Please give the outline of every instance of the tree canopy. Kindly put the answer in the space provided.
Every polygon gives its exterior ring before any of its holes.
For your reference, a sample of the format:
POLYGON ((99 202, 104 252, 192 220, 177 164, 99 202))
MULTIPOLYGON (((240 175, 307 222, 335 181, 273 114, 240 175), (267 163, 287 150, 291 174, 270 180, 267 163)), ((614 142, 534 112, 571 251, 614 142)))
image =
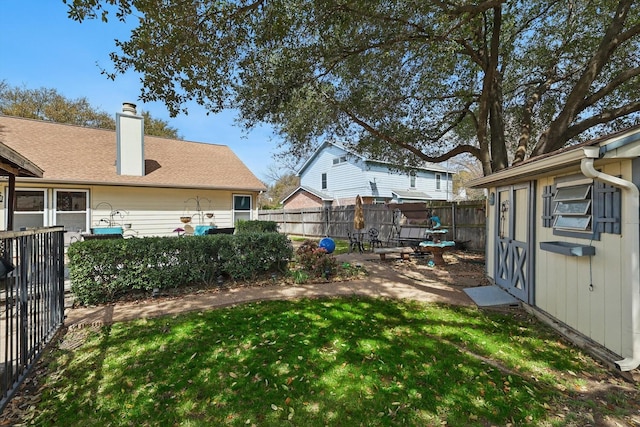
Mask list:
POLYGON ((140 0, 66 0, 71 19, 138 19, 128 40, 117 40, 110 77, 132 69, 142 74, 141 100, 164 102, 173 116, 184 111, 187 101, 196 101, 214 113, 226 108, 239 108, 241 122, 250 127, 261 122, 271 124, 282 137, 285 152, 303 159, 322 138, 337 138, 351 150, 373 158, 411 167, 425 161, 441 162, 465 153, 480 160, 485 175, 531 156, 547 153, 578 141, 635 124, 639 121, 640 57, 640 17, 638 1, 630 0, 283 0, 175 0, 167 2, 140 0))
MULTIPOLYGON (((81 126, 115 130, 116 125, 113 115, 93 107, 86 98, 70 99, 63 96, 57 90, 48 88, 32 89, 12 87, 5 82, 0 82, 0 113, 19 117, 42 120, 81 126)), ((153 118, 149 112, 143 112, 145 134, 150 135, 175 139, 180 138, 177 129, 170 127, 166 121, 153 118)))

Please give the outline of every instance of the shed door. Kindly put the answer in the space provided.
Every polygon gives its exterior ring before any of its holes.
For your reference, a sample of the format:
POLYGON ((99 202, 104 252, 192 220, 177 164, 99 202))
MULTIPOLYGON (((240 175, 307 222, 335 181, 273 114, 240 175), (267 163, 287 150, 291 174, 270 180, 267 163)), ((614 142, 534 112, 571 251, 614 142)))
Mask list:
POLYGON ((514 186, 499 188, 496 206, 497 212, 497 223, 495 229, 497 233, 495 277, 496 284, 503 288, 508 292, 526 303, 532 303, 532 291, 530 287, 532 256, 533 252, 530 245, 532 233, 532 216, 533 203, 531 182, 514 186))

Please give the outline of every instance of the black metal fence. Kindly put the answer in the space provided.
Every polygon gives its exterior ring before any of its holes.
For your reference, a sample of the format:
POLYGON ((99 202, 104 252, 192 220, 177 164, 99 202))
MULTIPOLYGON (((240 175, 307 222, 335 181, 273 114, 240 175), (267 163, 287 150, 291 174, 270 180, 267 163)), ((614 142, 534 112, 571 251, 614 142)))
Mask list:
POLYGON ((0 232, 0 298, 2 310, 0 317, 0 389, 2 396, 0 403, 0 413, 7 404, 41 355, 44 349, 64 322, 64 252, 63 227, 52 227, 15 232, 0 232))

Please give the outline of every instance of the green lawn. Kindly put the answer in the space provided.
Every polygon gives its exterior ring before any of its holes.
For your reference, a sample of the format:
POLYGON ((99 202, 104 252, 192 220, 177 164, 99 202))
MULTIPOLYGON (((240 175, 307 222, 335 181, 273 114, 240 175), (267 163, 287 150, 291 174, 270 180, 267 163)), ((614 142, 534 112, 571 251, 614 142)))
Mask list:
POLYGON ((588 420, 611 416, 625 417, 640 408, 612 391, 604 404, 591 394, 581 377, 604 375, 593 361, 558 338, 555 334, 519 311, 511 313, 483 312, 475 309, 422 304, 417 302, 353 298, 336 299, 264 302, 171 317, 116 324, 98 329, 71 330, 59 348, 44 357, 47 368, 42 397, 31 415, 35 425, 86 426, 382 426, 397 425, 424 426, 585 425, 588 420), (67 344, 88 333, 81 346, 67 344))

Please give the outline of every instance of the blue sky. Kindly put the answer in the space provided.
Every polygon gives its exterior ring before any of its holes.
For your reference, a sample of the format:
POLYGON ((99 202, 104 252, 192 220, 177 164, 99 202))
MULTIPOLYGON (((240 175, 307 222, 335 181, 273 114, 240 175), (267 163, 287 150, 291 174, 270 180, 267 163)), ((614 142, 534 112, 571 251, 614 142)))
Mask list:
POLYGON ((247 134, 240 126, 233 123, 237 113, 233 111, 207 116, 205 110, 194 104, 189 106, 189 114, 171 118, 162 103, 142 103, 138 98, 140 91, 139 77, 133 73, 118 76, 114 82, 100 74, 100 67, 112 70, 109 53, 115 50, 114 38, 128 39, 128 27, 113 18, 106 25, 98 20, 85 21, 81 24, 67 18, 67 6, 60 0, 0 0, 0 81, 4 80, 9 85, 32 89, 45 88, 54 89, 67 98, 87 98, 93 107, 112 114, 121 111, 122 102, 135 102, 139 111, 148 111, 155 118, 167 121, 185 140, 228 145, 259 179, 267 181, 266 172, 268 167, 275 162, 271 157, 278 143, 270 128, 261 127, 247 134))

